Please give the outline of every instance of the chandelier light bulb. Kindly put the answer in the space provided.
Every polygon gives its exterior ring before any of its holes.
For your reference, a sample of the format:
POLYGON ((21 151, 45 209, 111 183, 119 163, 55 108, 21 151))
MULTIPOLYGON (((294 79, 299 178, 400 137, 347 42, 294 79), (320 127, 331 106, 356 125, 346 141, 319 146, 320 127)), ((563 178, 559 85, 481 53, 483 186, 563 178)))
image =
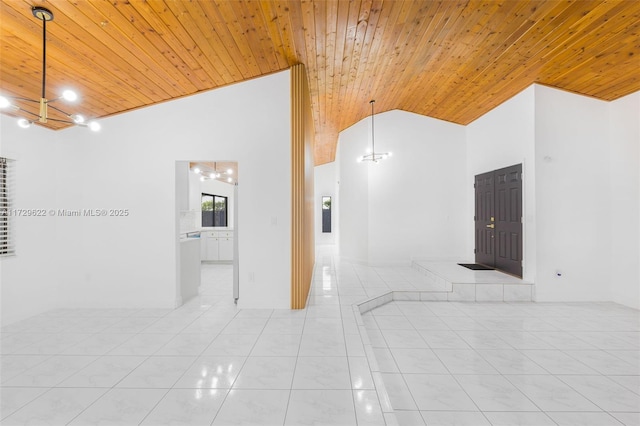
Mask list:
POLYGON ((211 173, 210 172, 209 177, 213 179, 214 177, 215 179, 215 174, 213 173, 211 173))
POLYGON ((24 129, 28 128, 31 126, 31 122, 28 120, 24 118, 20 118, 17 122, 18 126, 24 129))
POLYGON ((196 168, 193 169, 194 173, 199 174, 200 174, 201 170, 200 169, 196 167, 196 168))
POLYGON ((85 122, 85 117, 79 114, 73 114, 69 117, 73 120, 73 122, 77 124, 81 124, 85 122))
POLYGON ((216 173, 215 177, 216 175, 216 178, 220 178, 221 176, 221 174, 220 173, 216 173))
POLYGON ((233 170, 231 169, 227 169, 227 174, 233 174, 233 170))
POLYGON ((64 90, 62 94, 62 98, 67 101, 69 102, 73 102, 77 100, 78 98, 78 96, 74 91, 70 90, 64 90))
POLYGON ((201 176, 200 179, 200 181, 205 181, 205 177, 203 176, 201 176))
POLYGON ((363 161, 363 157, 362 156, 358 156, 360 157, 357 157, 356 161, 359 163, 363 161))
POLYGON ((0 108, 6 108, 10 106, 11 105, 10 101, 6 98, 2 96, 0 96, 0 108))
POLYGON ((88 127, 91 128, 89 129, 95 132, 99 131, 101 129, 101 125, 97 122, 96 121, 92 121, 88 123, 88 127))
POLYGON ((232 182, 232 178, 230 177, 228 177, 227 180, 227 182, 231 183, 232 182))

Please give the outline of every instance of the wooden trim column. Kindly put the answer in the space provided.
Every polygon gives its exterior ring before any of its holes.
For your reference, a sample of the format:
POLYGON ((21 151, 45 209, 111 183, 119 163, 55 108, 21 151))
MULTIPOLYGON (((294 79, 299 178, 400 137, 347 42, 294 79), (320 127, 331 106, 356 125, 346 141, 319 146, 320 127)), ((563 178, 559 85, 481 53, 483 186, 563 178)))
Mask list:
POLYGON ((291 68, 291 124, 292 128, 291 147, 292 192, 291 273, 291 309, 304 309, 311 284, 315 255, 314 228, 314 163, 313 159, 314 145, 314 133, 309 90, 306 71, 302 63, 291 68))

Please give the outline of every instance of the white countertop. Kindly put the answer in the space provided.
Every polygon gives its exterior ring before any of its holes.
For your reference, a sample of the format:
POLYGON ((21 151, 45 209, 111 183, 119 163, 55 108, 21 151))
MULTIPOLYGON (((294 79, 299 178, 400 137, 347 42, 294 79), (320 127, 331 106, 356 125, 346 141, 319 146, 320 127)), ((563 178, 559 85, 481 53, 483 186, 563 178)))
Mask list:
POLYGON ((199 242, 200 240, 200 238, 182 238, 181 236, 180 241, 181 245, 182 243, 195 242, 199 242))
MULTIPOLYGON (((210 232, 213 231, 213 232, 218 231, 234 231, 234 229, 233 228, 223 227, 211 227, 209 228, 203 228, 192 230, 181 231, 179 234, 180 240, 185 239, 187 234, 196 233, 210 232)), ((198 239, 196 238, 191 238, 194 239, 198 239)))

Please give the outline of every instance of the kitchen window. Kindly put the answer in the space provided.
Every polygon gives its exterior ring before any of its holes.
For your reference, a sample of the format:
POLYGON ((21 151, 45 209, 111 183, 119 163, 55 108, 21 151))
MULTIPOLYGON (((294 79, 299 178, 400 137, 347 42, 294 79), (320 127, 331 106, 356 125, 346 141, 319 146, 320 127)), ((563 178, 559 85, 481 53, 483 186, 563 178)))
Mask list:
POLYGON ((203 227, 227 227, 228 211, 228 198, 224 196, 202 193, 201 198, 202 224, 203 227))
POLYGON ((13 221, 13 181, 13 161, 6 158, 0 157, 0 257, 9 256, 15 254, 13 231, 14 226, 13 221))

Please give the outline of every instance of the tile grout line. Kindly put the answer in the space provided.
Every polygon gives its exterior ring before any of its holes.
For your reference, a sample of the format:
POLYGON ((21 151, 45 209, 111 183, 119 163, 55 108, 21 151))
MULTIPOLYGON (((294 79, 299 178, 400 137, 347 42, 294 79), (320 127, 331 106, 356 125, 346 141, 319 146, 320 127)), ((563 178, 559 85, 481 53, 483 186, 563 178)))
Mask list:
POLYGON ((306 308, 308 304, 315 277, 315 267, 312 274, 312 283, 310 287, 310 290, 307 296, 307 299, 304 310, 305 310, 302 330, 300 336, 300 340, 298 344, 298 349, 296 354, 296 358, 290 384, 289 394, 287 399, 287 403, 285 409, 285 414, 283 420, 283 426, 286 424, 287 418, 289 414, 289 409, 293 392, 293 385, 298 364, 298 360, 300 356, 300 351, 302 344, 302 339, 304 335, 304 331, 306 327, 307 315, 308 312, 306 308))
MULTIPOLYGON (((67 425, 71 423, 85 412, 91 407, 93 406, 106 395, 114 389, 116 389, 118 384, 124 380, 145 362, 153 357, 157 352, 163 348, 180 334, 180 332, 150 355, 146 356, 146 358, 128 373, 119 380, 105 392, 94 401, 86 407, 68 422, 67 425)), ((145 415, 139 423, 142 423, 166 396, 171 391, 172 387, 168 387, 163 395, 145 415)), ((194 364, 197 359, 196 357, 183 373, 180 377, 194 364)), ((162 388, 118 388, 121 389, 164 389, 162 388)), ((188 324, 190 325, 198 318, 202 316, 203 312, 195 318, 188 324)), ((170 313, 164 315, 161 319, 166 318, 170 313)), ((148 326, 149 327, 161 320, 160 319, 148 326)), ((142 334, 143 329, 135 335, 142 334)), ((181 331, 185 329, 188 325, 186 325, 181 331)), ((176 384, 179 378, 173 383, 176 384)), ((106 353, 103 357, 108 355, 106 353)))

